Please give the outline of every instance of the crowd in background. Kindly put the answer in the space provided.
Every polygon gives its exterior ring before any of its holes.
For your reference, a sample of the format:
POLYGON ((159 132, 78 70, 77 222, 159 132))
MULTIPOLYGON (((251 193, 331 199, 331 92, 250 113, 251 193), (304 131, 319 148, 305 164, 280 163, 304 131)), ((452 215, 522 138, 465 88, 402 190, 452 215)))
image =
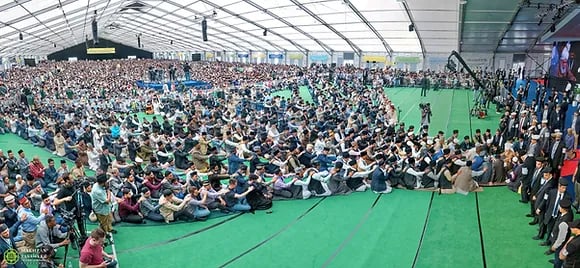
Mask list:
MULTIPOLYGON (((158 91, 137 88, 135 84, 151 66, 182 66, 181 62, 152 60, 116 60, 67 63, 45 62, 36 67, 9 70, 3 83, 8 92, 0 97, 6 105, 0 106, 0 133, 13 133, 55 154, 55 159, 28 158, 25 151, 0 151, 2 182, 0 186, 4 221, 10 233, 21 247, 33 247, 47 243, 63 245, 69 240, 51 243, 37 229, 52 222, 53 209, 58 206, 72 209, 82 200, 84 215, 98 221, 105 232, 114 232, 112 224, 118 220, 138 224, 147 221, 205 220, 212 214, 270 209, 275 199, 305 199, 317 196, 344 195, 369 189, 377 193, 390 193, 394 188, 426 190, 465 194, 481 190, 481 185, 505 185, 520 193, 522 202, 530 203, 530 214, 540 226, 539 234, 557 255, 563 247, 561 232, 567 240, 570 231, 563 232, 561 222, 570 222, 570 207, 578 207, 578 196, 574 195, 575 177, 560 177, 559 172, 567 159, 575 159, 578 129, 577 112, 569 129, 565 129, 564 118, 570 102, 567 96, 540 88, 531 106, 524 102, 528 89, 523 86, 514 97, 509 94, 497 101, 498 111, 505 112, 497 129, 476 130, 474 134, 430 130, 428 118, 415 126, 398 122, 396 108, 384 91, 385 87, 417 84, 424 87, 427 79, 441 87, 477 87, 472 77, 460 72, 411 72, 388 69, 370 71, 349 66, 334 68, 317 65, 306 68, 282 65, 207 62, 190 64, 190 73, 177 73, 177 77, 188 76, 192 79, 210 82, 217 94, 204 94, 192 89, 179 90, 171 88, 158 91), (301 97, 301 86, 306 86, 313 99, 310 103, 301 97), (150 106, 154 117, 149 120, 137 115, 150 106), (285 98, 271 93, 286 89, 289 93, 285 98), (76 162, 72 168, 58 156, 76 162), (72 194, 78 188, 84 194, 78 198, 72 194), (86 176, 89 169, 95 171, 95 176, 86 176)), ((502 72, 478 71, 477 75, 485 82, 491 101, 503 89, 513 86, 513 77, 502 72)))

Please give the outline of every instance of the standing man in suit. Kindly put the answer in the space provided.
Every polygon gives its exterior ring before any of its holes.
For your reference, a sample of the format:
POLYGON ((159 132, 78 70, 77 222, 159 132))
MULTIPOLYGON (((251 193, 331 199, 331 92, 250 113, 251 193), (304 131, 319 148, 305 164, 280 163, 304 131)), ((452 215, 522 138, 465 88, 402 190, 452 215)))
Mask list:
POLYGON ((107 147, 103 147, 102 149, 102 153, 99 157, 99 169, 102 170, 103 173, 106 173, 111 165, 112 161, 110 155, 109 156, 109 151, 107 147))
POLYGON ((528 217, 534 217, 535 213, 535 204, 537 200, 537 196, 538 192, 545 182, 543 175, 545 167, 545 158, 540 156, 535 158, 535 166, 534 170, 532 174, 530 186, 530 196, 529 194, 531 200, 530 205, 530 214, 525 215, 528 217))
POLYGON ((426 94, 428 86, 428 79, 426 75, 424 74, 421 80, 421 86, 422 88, 421 93, 421 97, 426 97, 426 94))
POLYGON ((568 185, 568 181, 566 179, 560 178, 558 187, 550 190, 548 194, 543 196, 545 201, 543 206, 544 210, 540 209, 536 211, 538 215, 541 215, 540 220, 540 228, 538 236, 534 237, 535 241, 543 238, 544 234, 549 234, 551 233, 557 218, 559 214, 560 202, 565 199, 568 199, 571 203, 571 199, 566 190, 568 185))
POLYGON ((549 116, 549 120, 551 131, 553 131, 556 129, 560 129, 563 123, 562 122, 560 112, 561 114, 561 108, 559 104, 555 106, 555 110, 550 109, 549 116))
POLYGON ((523 163, 521 175, 522 177, 521 181, 522 185, 521 192, 521 198, 520 202, 524 203, 528 203, 530 199, 531 189, 532 175, 533 177, 536 162, 533 154, 529 154, 524 152, 522 156, 523 163))
POLYGON ((541 121, 541 128, 539 133, 540 139, 539 141, 541 153, 545 156, 548 151, 550 142, 550 130, 548 127, 548 121, 547 119, 541 121))
POLYGON ((0 235, 2 239, 0 239, 0 260, 2 263, 2 267, 15 268, 26 268, 27 266, 23 263, 22 258, 19 257, 19 253, 13 238, 10 232, 10 230, 6 224, 0 224, 0 235), (6 266, 3 265, 6 264, 6 266))
POLYGON ((535 199, 534 206, 534 220, 528 224, 534 225, 541 222, 541 216, 545 208, 547 200, 547 195, 550 190, 556 187, 557 182, 553 178, 552 174, 552 170, 549 166, 543 169, 543 178, 541 181, 541 185, 537 193, 532 199, 535 199))
POLYGON ((541 243, 540 245, 545 246, 551 246, 545 253, 545 255, 550 255, 555 253, 554 267, 562 267, 562 262, 559 258, 559 254, 565 241, 567 241, 570 236, 570 233, 568 224, 574 220, 574 216, 571 212, 571 204, 566 198, 560 202, 560 215, 557 219, 553 231, 546 242, 541 243))
POLYGON ((528 114, 527 110, 523 110, 522 112, 521 110, 520 116, 517 127, 517 132, 516 134, 518 137, 524 134, 527 129, 528 129, 530 124, 529 121, 528 114))
POLYGON ((539 138, 540 140, 540 135, 534 134, 536 135, 531 135, 531 140, 527 150, 527 153, 532 155, 536 157, 540 155, 540 146, 538 142, 539 138))
POLYGON ((563 162, 564 154, 563 150, 564 148, 564 144, 561 140, 562 133, 557 132, 559 133, 555 133, 551 136, 553 136, 554 140, 548 152, 551 162, 551 166, 555 171, 554 175, 555 173, 556 178, 559 178, 559 172, 563 162))

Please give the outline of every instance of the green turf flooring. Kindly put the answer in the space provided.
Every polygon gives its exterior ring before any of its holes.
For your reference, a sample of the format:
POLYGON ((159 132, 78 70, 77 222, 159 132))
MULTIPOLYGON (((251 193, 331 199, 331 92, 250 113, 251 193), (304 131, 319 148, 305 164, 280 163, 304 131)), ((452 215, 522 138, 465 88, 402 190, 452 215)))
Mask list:
POLYGON ((519 195, 503 187, 494 187, 492 188, 486 188, 485 192, 478 194, 481 221, 482 225, 487 267, 493 268, 506 267, 526 267, 530 268, 553 267, 547 260, 554 257, 554 255, 546 256, 542 253, 549 248, 539 246, 540 241, 530 239, 538 233, 537 225, 531 226, 527 224, 533 219, 524 216, 530 212, 529 204, 523 204, 517 201, 520 199, 519 195))
MULTIPOLYGON (((205 222, 171 224, 119 225, 115 227, 120 232, 114 236, 120 267, 219 267, 227 263, 231 267, 412 267, 415 259, 415 267, 483 267, 481 240, 483 236, 486 265, 491 268, 516 267, 548 267, 548 257, 541 254, 546 249, 530 238, 537 233, 536 226, 526 225, 530 218, 524 217, 530 207, 517 202, 518 196, 505 188, 487 188, 478 196, 482 233, 480 237, 475 195, 435 195, 429 209, 432 193, 396 189, 393 193, 382 196, 370 210, 378 195, 368 192, 321 199, 275 201, 272 214, 260 210, 253 214, 234 215, 210 219, 205 222), (430 217, 425 227, 427 213, 430 217), (419 247, 424 228, 425 234, 419 247)), ((473 94, 467 90, 428 91, 427 97, 420 98, 420 88, 388 88, 386 93, 402 110, 399 118, 407 124, 418 126, 420 121, 419 102, 431 102, 433 112, 430 135, 434 135, 441 129, 450 134, 453 129, 459 129, 461 137, 469 134, 469 109, 467 102, 473 94)), ((0 135, 0 149, 25 150, 29 160, 37 154, 45 164, 47 158, 62 159, 41 148, 36 147, 12 134, 0 135)), ((499 116, 492 109, 486 119, 471 118, 472 129, 496 129, 499 116)), ((312 101, 305 87, 301 87, 301 97, 307 101, 312 101)), ((69 259, 71 267, 77 267, 78 259, 69 259)), ((290 91, 282 91, 274 94, 289 97, 290 91)), ((68 256, 74 256, 77 252, 71 251, 68 256)), ((140 117, 153 117, 140 113, 140 117)))
POLYGON ((483 133, 486 129, 490 129, 493 135, 498 126, 500 116, 495 113, 495 105, 491 105, 488 115, 484 120, 469 116, 469 111, 472 104, 472 91, 461 89, 451 89, 435 91, 429 90, 426 97, 420 97, 421 88, 387 88, 386 92, 390 99, 400 108, 399 121, 405 122, 406 126, 414 125, 417 132, 420 125, 421 115, 419 105, 421 103, 430 103, 432 111, 431 124, 428 132, 432 136, 436 135, 439 130, 443 130, 448 137, 454 129, 459 129, 460 138, 466 135, 470 135, 470 128, 475 135, 475 130, 479 128, 483 133), (470 118, 471 120, 471 129, 470 126, 470 118), (468 108, 468 100, 470 105, 468 108))
MULTIPOLYGON (((415 191, 396 191, 389 194, 383 195, 364 224, 361 228, 330 264, 329 267, 411 267, 418 246, 428 209, 431 193, 415 191)), ((373 199, 374 194, 369 192, 369 199, 373 199)))
POLYGON ((433 201, 422 245, 420 249, 415 267, 421 268, 434 267, 447 267, 451 268, 470 267, 481 267, 482 259, 479 230, 478 225, 477 210, 475 204, 475 195, 471 194, 467 196, 457 194, 449 195, 440 195, 434 194, 433 201))

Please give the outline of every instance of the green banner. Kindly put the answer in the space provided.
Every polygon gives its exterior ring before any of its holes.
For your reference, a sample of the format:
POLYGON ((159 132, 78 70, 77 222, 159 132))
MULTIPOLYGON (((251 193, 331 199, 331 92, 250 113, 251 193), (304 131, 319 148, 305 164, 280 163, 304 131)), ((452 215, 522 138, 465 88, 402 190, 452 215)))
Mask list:
POLYGON ((420 63, 421 60, 420 57, 401 56, 400 56, 398 56, 395 58, 395 62, 398 64, 400 63, 407 64, 415 64, 420 63))
POLYGON ((288 53, 288 59, 295 60, 300 60, 304 59, 304 55, 300 53, 288 53))

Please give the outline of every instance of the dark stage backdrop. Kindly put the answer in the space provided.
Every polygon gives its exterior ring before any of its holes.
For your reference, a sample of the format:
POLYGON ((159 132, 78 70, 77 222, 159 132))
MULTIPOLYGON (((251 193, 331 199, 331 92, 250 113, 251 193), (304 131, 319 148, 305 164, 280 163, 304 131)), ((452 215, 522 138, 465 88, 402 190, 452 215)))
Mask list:
POLYGON ((87 54, 87 49, 85 41, 82 43, 51 54, 47 56, 47 60, 66 61, 71 57, 76 57, 80 60, 95 60, 118 59, 126 59, 130 56, 135 56, 138 58, 144 58, 149 59, 153 58, 153 53, 145 50, 136 48, 100 38, 98 45, 91 45, 93 44, 92 40, 89 40, 90 48, 115 48, 115 54, 87 54))

